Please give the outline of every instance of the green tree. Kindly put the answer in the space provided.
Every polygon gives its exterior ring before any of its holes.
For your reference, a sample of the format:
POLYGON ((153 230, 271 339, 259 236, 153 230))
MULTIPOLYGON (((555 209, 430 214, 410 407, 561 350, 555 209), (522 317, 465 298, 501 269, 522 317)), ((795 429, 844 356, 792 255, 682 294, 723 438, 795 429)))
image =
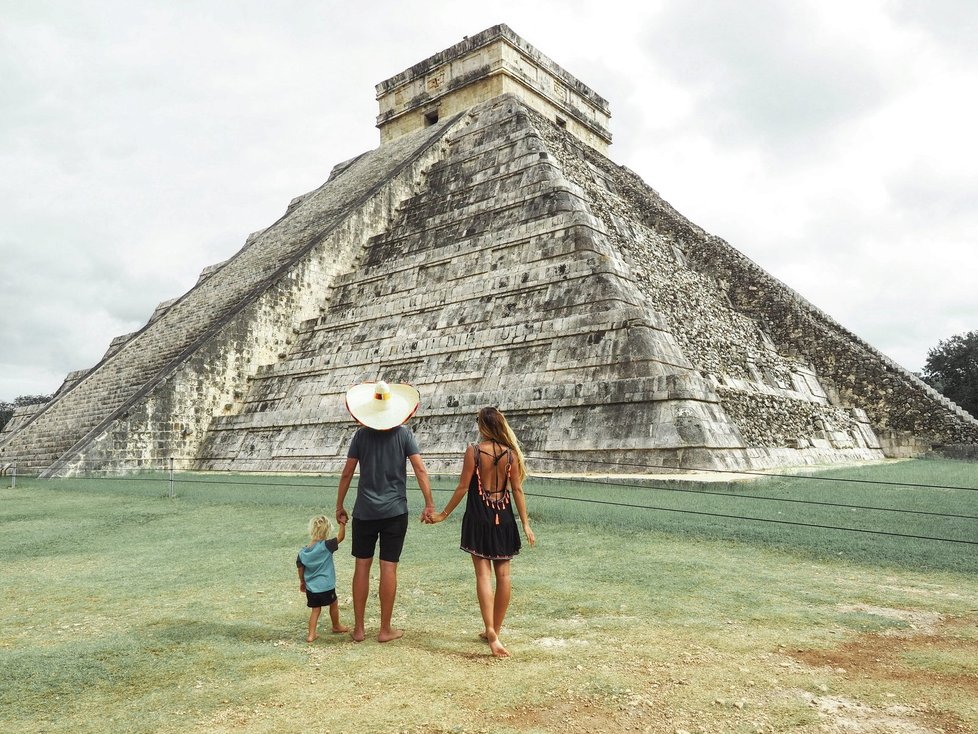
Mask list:
POLYGON ((939 342, 937 346, 929 350, 926 362, 921 376, 930 385, 973 415, 978 417, 978 331, 971 331, 966 334, 953 336, 939 342))
POLYGON ((42 404, 51 401, 52 395, 23 395, 18 397, 11 403, 4 401, 0 401, 0 431, 7 424, 12 417, 16 408, 28 405, 42 404))

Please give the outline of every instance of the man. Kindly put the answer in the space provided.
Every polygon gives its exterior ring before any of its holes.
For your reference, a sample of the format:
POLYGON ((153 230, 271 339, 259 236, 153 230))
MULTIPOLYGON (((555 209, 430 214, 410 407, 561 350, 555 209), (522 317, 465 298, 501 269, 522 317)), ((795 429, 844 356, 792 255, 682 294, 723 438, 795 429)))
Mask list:
POLYGON ((339 523, 347 522, 348 516, 344 503, 355 471, 359 463, 360 471, 352 521, 352 553, 356 560, 353 578, 354 629, 351 634, 354 641, 361 642, 365 637, 364 619, 373 559, 379 539, 380 571, 379 589, 381 620, 378 640, 383 643, 403 637, 403 631, 392 627, 391 622, 397 586, 397 568, 408 525, 408 506, 406 492, 406 461, 410 461, 427 505, 421 516, 422 522, 430 522, 435 509, 427 472, 412 432, 404 423, 415 413, 420 403, 420 393, 408 384, 389 385, 381 381, 353 386, 347 393, 346 402, 349 412, 361 426, 353 436, 337 490, 336 517, 339 523))

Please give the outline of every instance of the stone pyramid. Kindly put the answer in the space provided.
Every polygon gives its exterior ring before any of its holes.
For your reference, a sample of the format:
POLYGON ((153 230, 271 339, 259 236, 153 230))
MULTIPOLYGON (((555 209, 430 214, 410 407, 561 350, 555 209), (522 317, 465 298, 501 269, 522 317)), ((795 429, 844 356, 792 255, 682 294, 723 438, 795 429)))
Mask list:
POLYGON ((381 147, 336 166, 323 186, 292 201, 284 217, 250 238, 228 261, 206 268, 193 289, 160 306, 141 330, 114 340, 102 360, 90 370, 72 373, 51 402, 19 418, 0 438, 0 463, 47 475, 138 470, 173 458, 180 469, 284 472, 335 471, 342 465, 353 425, 342 400, 348 386, 363 380, 407 381, 421 389, 422 406, 412 425, 431 469, 455 472, 479 407, 495 404, 508 414, 537 472, 646 472, 679 468, 754 469, 914 455, 938 443, 978 443, 978 421, 849 332, 727 244, 684 219, 633 173, 608 159, 608 103, 502 24, 467 39, 379 85, 381 147))

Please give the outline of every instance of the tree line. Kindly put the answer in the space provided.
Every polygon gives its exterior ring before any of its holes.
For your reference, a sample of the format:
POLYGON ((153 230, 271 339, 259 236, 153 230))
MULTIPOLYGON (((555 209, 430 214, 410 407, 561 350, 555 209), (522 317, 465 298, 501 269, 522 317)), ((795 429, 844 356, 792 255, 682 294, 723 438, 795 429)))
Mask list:
POLYGON ((0 401, 0 431, 7 424, 12 417, 15 409, 23 406, 41 404, 48 402, 52 399, 53 395, 23 395, 18 397, 12 402, 0 401))
POLYGON ((978 331, 972 331, 965 334, 952 336, 928 351, 926 363, 920 376, 923 380, 978 419, 978 331))

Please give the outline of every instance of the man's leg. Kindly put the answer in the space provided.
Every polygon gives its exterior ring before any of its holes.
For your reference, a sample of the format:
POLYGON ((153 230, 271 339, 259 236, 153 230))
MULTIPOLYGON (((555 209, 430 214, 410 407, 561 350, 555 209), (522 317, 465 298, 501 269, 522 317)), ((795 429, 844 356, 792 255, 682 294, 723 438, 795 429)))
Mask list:
POLYGON ((388 642, 403 637, 403 630, 392 628, 391 623, 394 604, 396 598, 397 584, 397 563, 380 560, 380 595, 381 625, 378 637, 380 642, 388 642))
POLYGON ((379 535, 380 549, 380 588, 381 626, 378 638, 380 642, 387 642, 401 638, 404 630, 392 628, 391 623, 397 588, 397 567, 403 547, 408 525, 408 514, 385 520, 379 535))
POLYGON ((361 642, 365 637, 365 610, 369 589, 372 558, 356 558, 352 587, 355 626, 350 636, 357 642, 361 642))

